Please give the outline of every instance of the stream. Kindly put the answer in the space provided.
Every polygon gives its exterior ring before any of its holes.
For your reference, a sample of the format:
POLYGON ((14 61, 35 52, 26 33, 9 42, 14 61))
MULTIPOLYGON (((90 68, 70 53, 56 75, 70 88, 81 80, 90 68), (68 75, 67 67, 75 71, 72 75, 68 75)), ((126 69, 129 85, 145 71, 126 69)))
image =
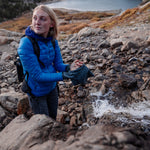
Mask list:
POLYGON ((90 95, 96 97, 96 100, 93 101, 93 112, 95 117, 98 118, 103 117, 101 116, 109 114, 108 115, 112 114, 116 116, 116 121, 120 121, 120 122, 129 124, 133 123, 137 123, 143 126, 149 126, 150 124, 150 105, 149 101, 142 101, 137 103, 133 103, 127 107, 124 107, 120 106, 119 108, 115 108, 112 104, 109 104, 109 100, 110 99, 113 93, 110 89, 109 92, 103 96, 101 92, 93 93, 90 95), (100 98, 103 97, 102 99, 100 98), (108 96, 109 98, 108 100, 108 96))

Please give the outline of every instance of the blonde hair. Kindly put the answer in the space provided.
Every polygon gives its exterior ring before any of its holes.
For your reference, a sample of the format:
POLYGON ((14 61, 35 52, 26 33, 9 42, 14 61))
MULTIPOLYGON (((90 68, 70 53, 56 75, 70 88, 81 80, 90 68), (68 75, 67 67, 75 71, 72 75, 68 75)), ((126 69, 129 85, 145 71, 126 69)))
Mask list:
POLYGON ((57 17, 55 13, 52 9, 45 5, 40 5, 36 7, 35 8, 33 11, 33 13, 37 10, 39 9, 43 11, 48 14, 53 23, 53 28, 50 28, 49 32, 49 36, 52 36, 55 40, 57 38, 58 34, 58 28, 57 17))

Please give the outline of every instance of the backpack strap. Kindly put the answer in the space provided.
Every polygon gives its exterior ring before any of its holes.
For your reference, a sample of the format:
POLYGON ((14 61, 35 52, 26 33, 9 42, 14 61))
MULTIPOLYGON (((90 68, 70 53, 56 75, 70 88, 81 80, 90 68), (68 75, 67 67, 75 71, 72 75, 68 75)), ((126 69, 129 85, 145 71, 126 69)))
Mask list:
MULTIPOLYGON (((38 44, 36 40, 34 40, 36 39, 29 36, 24 35, 32 42, 32 43, 34 50, 34 52, 37 56, 39 62, 44 66, 45 66, 43 62, 41 62, 39 58, 40 56, 40 49, 38 44)), ((54 49, 55 51, 55 39, 51 39, 53 40, 51 41, 54 49)))
POLYGON ((51 41, 54 49, 55 51, 55 39, 53 37, 52 41, 51 41))
POLYGON ((40 49, 38 44, 36 40, 35 39, 30 37, 31 36, 26 36, 31 42, 33 46, 34 52, 35 53, 40 64, 43 64, 41 65, 45 66, 43 62, 41 62, 39 58, 40 56, 40 49))

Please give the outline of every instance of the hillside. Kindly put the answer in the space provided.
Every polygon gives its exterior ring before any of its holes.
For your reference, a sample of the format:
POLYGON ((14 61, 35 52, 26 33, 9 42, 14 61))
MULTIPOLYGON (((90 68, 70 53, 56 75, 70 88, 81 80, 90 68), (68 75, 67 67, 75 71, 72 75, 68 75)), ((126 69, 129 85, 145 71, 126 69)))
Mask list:
MULTIPOLYGON (((54 10, 56 13, 58 17, 59 21, 59 27, 60 33, 67 34, 77 33, 79 30, 85 27, 92 27, 97 28, 110 29, 116 26, 128 26, 136 24, 149 23, 150 21, 150 11, 149 13, 150 7, 150 2, 136 8, 131 9, 127 9, 126 11, 119 14, 120 13, 119 9, 118 11, 97 12, 82 12, 63 9, 65 10, 56 9, 54 10)), ((29 13, 24 13, 21 17, 15 18, 15 19, 3 22, 0 24, 0 28, 18 32, 24 32, 24 30, 27 26, 31 24, 31 20, 32 12, 27 12, 29 13)))
POLYGON ((4 21, 5 20, 11 19, 22 14, 22 12, 24 12, 28 10, 30 10, 35 7, 37 2, 39 1, 35 0, 33 1, 25 0, 27 1, 19 0, 20 1, 12 0, 4 0, 6 1, 0 0, 0 22, 4 21))
MULTIPOLYGON (((12 0, 0 0, 0 22, 15 18, 20 16, 25 13, 25 12, 30 11, 41 2, 43 3, 48 1, 46 0, 18 0, 20 1, 12 0)), ((48 0, 49 3, 52 2, 56 1, 54 0, 48 0)))
POLYGON ((115 26, 128 26, 138 24, 149 23, 150 21, 150 2, 147 3, 143 5, 132 9, 128 9, 120 15, 115 17, 113 17, 101 23, 101 22, 98 23, 99 27, 107 29, 111 28, 115 26))
MULTIPOLYGON (((97 22, 98 21, 102 19, 102 18, 106 18, 117 14, 119 13, 115 11, 109 12, 81 12, 72 10, 60 9, 54 9, 58 17, 59 21, 59 27, 60 33, 63 32, 69 33, 73 33, 77 32, 81 29, 86 26, 89 26, 89 23, 97 22)), ((12 20, 10 20, 3 22, 0 24, 0 28, 5 29, 12 31, 20 32, 24 32, 24 30, 27 26, 31 24, 32 12, 27 12, 29 13, 25 13, 20 17, 16 18, 12 20)))

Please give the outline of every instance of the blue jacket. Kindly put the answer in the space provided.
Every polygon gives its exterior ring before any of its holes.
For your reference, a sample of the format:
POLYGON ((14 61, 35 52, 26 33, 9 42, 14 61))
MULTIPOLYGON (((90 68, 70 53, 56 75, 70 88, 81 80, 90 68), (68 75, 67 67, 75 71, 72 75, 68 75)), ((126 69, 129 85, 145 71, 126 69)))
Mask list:
POLYGON ((29 74, 28 81, 28 85, 29 85, 31 89, 31 93, 37 97, 46 95, 47 94, 53 90, 56 86, 56 82, 58 81, 62 81, 63 79, 62 74, 65 70, 68 65, 63 63, 62 57, 60 51, 60 50, 57 39, 56 41, 55 39, 55 49, 54 49, 51 41, 52 39, 51 37, 45 38, 36 34, 28 27, 26 30, 25 34, 34 38, 37 40, 40 50, 40 58, 39 56, 40 61, 44 63, 44 66, 41 64, 39 62, 36 55, 35 56, 33 46, 30 40, 26 37, 21 38, 18 50, 18 53, 22 63, 24 71, 25 74, 26 70, 29 74))

